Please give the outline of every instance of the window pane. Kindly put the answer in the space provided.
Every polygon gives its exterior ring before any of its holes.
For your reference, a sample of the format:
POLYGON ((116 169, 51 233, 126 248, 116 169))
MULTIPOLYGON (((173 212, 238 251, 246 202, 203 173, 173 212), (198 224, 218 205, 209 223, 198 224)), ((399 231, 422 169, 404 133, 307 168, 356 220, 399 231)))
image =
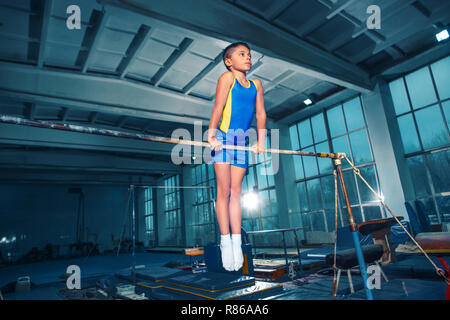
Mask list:
POLYGON ((299 148, 299 143, 298 138, 297 127, 298 126, 294 125, 290 127, 289 126, 289 130, 291 145, 293 150, 298 150, 299 148))
POLYGON ((442 104, 443 109, 445 116, 448 130, 449 128, 450 130, 450 100, 443 103, 442 104))
POLYGON ((258 188, 261 189, 265 188, 268 186, 267 183, 267 178, 265 166, 264 164, 260 164, 256 166, 257 176, 258 184, 258 188))
POLYGON ((215 178, 214 167, 214 165, 213 164, 209 164, 208 167, 208 173, 209 177, 207 178, 211 179, 215 178))
POLYGON ((328 110, 327 111, 327 115, 330 131, 331 137, 333 137, 342 134, 346 132, 344 120, 341 108, 341 106, 340 105, 335 107, 328 110))
POLYGON ((303 148, 309 146, 313 143, 311 130, 309 118, 299 123, 298 127, 300 140, 301 148, 303 148))
POLYGON ((309 213, 305 212, 303 213, 301 213, 301 217, 302 225, 304 228, 309 228, 306 230, 311 230, 311 217, 309 213))
POLYGON ((265 217, 267 218, 263 218, 262 221, 263 230, 279 229, 278 221, 278 217, 265 217))
POLYGON ((424 67, 416 71, 405 76, 412 105, 414 109, 428 105, 437 101, 437 98, 433 86, 431 78, 428 67, 424 67))
POLYGON ((324 121, 323 115, 324 114, 320 113, 311 118, 311 122, 313 133, 315 143, 322 141, 327 139, 327 136, 324 121))
POLYGON ((293 155, 292 157, 294 164, 295 175, 296 179, 303 179, 304 177, 302 159, 302 157, 297 155, 293 155))
POLYGON ((255 224, 253 220, 254 219, 245 219, 243 220, 242 221, 242 227, 247 231, 255 231, 257 230, 257 226, 255 229, 255 224))
POLYGON ((261 215, 264 216, 271 216, 271 210, 270 205, 268 189, 264 191, 260 191, 258 195, 259 197, 259 206, 261 210, 261 215))
POLYGON ((414 187, 415 191, 416 197, 420 197, 432 194, 429 185, 425 165, 424 167, 423 155, 413 157, 405 159, 407 160, 408 167, 411 174, 414 187))
MULTIPOLYGON (((336 213, 334 209, 332 210, 326 210, 325 212, 327 225, 328 227, 328 232, 333 232, 335 231, 336 221, 336 213)), ((340 227, 340 223, 339 212, 338 210, 338 215, 337 224, 338 228, 340 227)))
MULTIPOLYGON (((364 222, 362 217, 361 210, 359 206, 355 207, 351 207, 352 214, 355 222, 357 225, 363 222, 364 222)), ((348 214, 347 210, 344 210, 344 211, 348 218, 348 214)))
MULTIPOLYGON (((354 176, 353 171, 354 170, 348 170, 343 173, 345 183, 349 199, 351 205, 358 204, 359 204, 357 193, 356 189, 354 176)), ((345 206, 345 201, 343 197, 342 190, 341 186, 340 189, 340 193, 342 200, 342 202, 345 206)))
POLYGON ((335 209, 335 187, 334 176, 327 176, 322 178, 321 179, 321 183, 322 187, 324 204, 325 208, 335 209))
POLYGON ((373 220, 382 219, 382 216, 381 211, 379 206, 366 206, 368 207, 363 207, 365 219, 365 221, 369 221, 373 220))
POLYGON ((314 231, 326 231, 325 224, 325 220, 324 213, 322 212, 313 212, 315 213, 311 213, 311 215, 312 227, 314 231))
POLYGON ((322 203, 321 194, 320 179, 314 179, 312 180, 308 180, 307 183, 307 187, 308 197, 310 201, 310 208, 311 210, 322 209, 323 207, 322 203))
MULTIPOLYGON (((375 202, 379 201, 377 197, 373 193, 361 179, 358 175, 357 178, 361 201, 362 203, 375 202)), ((377 185, 375 173, 374 166, 370 165, 370 166, 360 168, 360 174, 375 191, 379 194, 379 191, 377 185)))
POLYGON ((306 183, 304 182, 301 182, 297 183, 297 192, 299 197, 300 203, 300 207, 301 211, 305 211, 309 210, 309 206, 307 198, 306 187, 306 183))
POLYGON ((424 199, 417 199, 424 204, 424 211, 427 213, 431 223, 433 224, 437 224, 438 222, 436 211, 434 203, 433 198, 428 198, 424 199))
POLYGON ((446 99, 450 97, 450 56, 447 57, 436 62, 431 65, 431 67, 434 78, 440 99, 442 100, 446 99))
POLYGON ((298 213, 293 213, 289 215, 289 220, 291 228, 292 227, 298 227, 302 226, 301 217, 302 216, 298 213))
MULTIPOLYGON (((324 174, 327 173, 332 172, 333 168, 332 164, 332 160, 328 158, 317 158, 320 174, 324 174)), ((327 141, 324 142, 316 145, 316 152, 323 152, 327 153, 331 150, 329 150, 329 146, 327 141)))
POLYGON ((406 112, 410 111, 410 108, 408 98, 406 92, 406 87, 405 89, 403 78, 399 78, 399 79, 393 81, 389 83, 390 90, 396 115, 406 112))
POLYGON ((248 155, 248 165, 251 165, 255 164, 254 156, 255 158, 255 156, 253 152, 249 152, 247 153, 248 155))
MULTIPOLYGON (((303 156, 303 160, 305 172, 305 176, 308 177, 318 175, 318 170, 317 166, 316 157, 310 156, 303 156)), ((314 147, 310 147, 305 149, 301 150, 303 151, 308 152, 315 152, 314 149, 314 147)))
POLYGON ((272 215, 277 215, 278 217, 278 206, 277 201, 276 192, 273 188, 272 190, 269 190, 270 200, 271 205, 272 209, 272 215))
POLYGON ((408 114, 397 118, 400 132, 403 144, 405 154, 414 152, 420 150, 419 140, 418 139, 412 116, 411 114, 408 114))
POLYGON ((416 112, 416 119, 419 132, 422 142, 424 148, 427 149, 444 145, 448 143, 448 139, 447 134, 439 107, 438 105, 435 105, 416 112))
POLYGON ((358 165, 373 161, 372 160, 368 139, 365 128, 364 130, 357 131, 350 134, 349 135, 350 142, 353 156, 354 164, 358 165))
POLYGON ((247 171, 248 172, 247 179, 248 189, 252 191, 255 185, 254 176, 254 167, 249 167, 247 171))
POLYGON ((268 182, 268 186, 274 186, 275 184, 274 180, 273 165, 272 163, 267 163, 265 164, 266 168, 268 182))
POLYGON ((343 108, 347 124, 347 128, 349 132, 350 131, 364 127, 364 120, 363 116, 360 102, 359 97, 357 97, 343 104, 343 108))
MULTIPOLYGON (((346 134, 345 136, 340 137, 332 140, 333 151, 336 153, 345 153, 351 162, 353 160, 352 159, 349 148, 346 134)), ((342 162, 342 168, 346 168, 350 166, 346 160, 344 159, 342 162)))
POLYGON ((436 194, 437 193, 446 192, 450 191, 450 169, 449 171, 450 165, 450 151, 443 151, 436 153, 430 154, 426 156, 432 179, 436 194))
POLYGON ((450 197, 448 196, 444 197, 439 197, 435 200, 437 200, 437 204, 441 215, 442 221, 443 222, 450 222, 450 197))

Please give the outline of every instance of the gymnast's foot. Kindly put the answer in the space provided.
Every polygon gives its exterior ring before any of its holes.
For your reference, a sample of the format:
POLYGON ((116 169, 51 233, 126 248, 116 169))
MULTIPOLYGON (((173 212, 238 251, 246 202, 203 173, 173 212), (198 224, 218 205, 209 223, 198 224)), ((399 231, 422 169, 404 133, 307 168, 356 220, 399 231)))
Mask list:
POLYGON ((230 271, 234 271, 233 247, 232 242, 232 241, 229 233, 225 235, 221 235, 220 247, 221 251, 222 263, 225 270, 230 271))
POLYGON ((243 255, 241 245, 241 234, 232 234, 231 240, 233 249, 234 263, 234 271, 237 271, 242 267, 243 263, 243 255))

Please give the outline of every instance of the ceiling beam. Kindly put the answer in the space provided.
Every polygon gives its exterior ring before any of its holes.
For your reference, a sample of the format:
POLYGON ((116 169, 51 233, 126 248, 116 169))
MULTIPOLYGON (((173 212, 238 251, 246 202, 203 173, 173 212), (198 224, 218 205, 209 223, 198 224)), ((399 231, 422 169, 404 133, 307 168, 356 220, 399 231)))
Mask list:
POLYGON ((162 2, 149 2, 141 0, 97 0, 102 4, 106 6, 106 10, 123 9, 137 13, 157 20, 162 24, 166 23, 172 29, 178 29, 183 33, 188 30, 230 42, 238 40, 245 41, 251 44, 253 49, 264 54, 295 64, 307 75, 331 82, 344 87, 348 87, 363 92, 369 92, 373 87, 369 74, 357 66, 335 56, 309 43, 290 33, 285 31, 250 13, 224 1, 194 0, 169 0, 162 2))
POLYGON ((222 62, 222 54, 218 54, 215 59, 208 64, 204 69, 187 84, 183 89, 183 91, 185 95, 190 94, 193 89, 197 83, 198 83, 211 71, 220 63, 222 62))
MULTIPOLYGON (((397 0, 383 10, 382 17, 382 22, 384 23, 393 17, 397 17, 399 13, 405 10, 409 6, 418 0, 397 0)), ((363 21, 354 31, 351 38, 355 38, 368 31, 366 21, 363 21)), ((385 41, 385 37, 381 37, 377 39, 371 38, 376 42, 385 41)), ((370 32, 366 34, 370 35, 370 32)))
POLYGON ((0 168, 0 182, 5 183, 15 183, 26 184, 24 183, 49 184, 74 185, 81 184, 120 185, 155 185, 157 182, 156 176, 147 176, 140 174, 136 175, 128 174, 110 173, 82 172, 71 172, 67 171, 59 172, 52 172, 48 170, 18 169, 5 168, 5 169, 0 168))
POLYGON ((147 118, 172 122, 192 124, 196 121, 208 122, 213 106, 211 102, 207 100, 186 95, 162 88, 157 88, 143 84, 138 84, 128 80, 88 74, 55 70, 39 69, 35 67, 4 62, 0 62, 0 96, 4 96, 17 101, 62 106, 74 109, 133 117, 147 118))
POLYGON ((151 35, 151 28, 143 24, 139 29, 136 35, 132 41, 128 49, 127 50, 126 55, 122 60, 119 66, 118 65, 117 71, 121 78, 123 79, 127 73, 130 67, 136 59, 141 52, 147 41, 151 35))
POLYGON ((160 161, 148 159, 141 159, 95 152, 91 152, 75 150, 8 150, 2 149, 0 152, 0 168, 22 168, 70 171, 87 171, 91 172, 139 174, 157 174, 161 173, 176 174, 181 172, 181 167, 173 164, 169 161, 160 161))
POLYGON ((101 34, 101 33, 105 26, 107 21, 107 13, 93 9, 90 21, 91 27, 86 30, 85 37, 83 41, 83 46, 87 46, 89 49, 87 52, 81 68, 81 73, 86 73, 92 60, 96 50, 101 34))
POLYGON ((281 1, 283 0, 277 0, 279 1, 274 1, 270 10, 265 16, 267 20, 272 21, 276 19, 297 1, 295 0, 287 0, 281 1))
POLYGON ((108 151, 152 155, 161 155, 170 157, 172 150, 176 145, 172 144, 149 141, 107 136, 76 132, 33 127, 27 126, 26 128, 20 125, 0 123, 0 141, 4 144, 27 146, 56 147, 55 148, 97 151, 108 151))
MULTIPOLYGON (((176 92, 163 88, 148 85, 114 77, 57 70, 41 69, 31 66, 4 62, 0 62, 0 97, 4 97, 15 101, 33 103, 59 107, 63 106, 70 109, 132 117, 151 119, 177 123, 190 124, 200 121, 204 126, 208 126, 213 107, 211 101, 176 92)), ((273 121, 267 118, 267 127, 271 128, 273 121)))
POLYGON ((35 104, 33 103, 25 102, 24 104, 26 108, 26 114, 28 118, 28 119, 33 120, 35 119, 36 109, 37 109, 35 104))
POLYGON ((166 76, 169 70, 176 61, 189 52, 188 49, 192 44, 193 40, 188 38, 184 38, 180 45, 176 49, 167 60, 164 64, 154 76, 152 80, 155 86, 159 86, 166 76))
POLYGON ((326 17, 328 20, 341 13, 346 8, 354 2, 357 0, 338 0, 330 9, 330 11, 326 17))
POLYGON ((37 67, 42 68, 44 63, 45 53, 46 42, 48 33, 48 27, 51 15, 52 5, 53 4, 52 0, 45 0, 44 2, 44 6, 42 12, 42 18, 41 16, 42 21, 40 35, 39 47, 37 61, 37 67))
POLYGON ((393 34, 389 36, 387 40, 376 45, 372 53, 375 54, 395 44, 404 40, 420 31, 424 30, 429 27, 434 23, 442 20, 446 20, 450 18, 450 2, 444 0, 439 6, 428 18, 411 20, 393 34))

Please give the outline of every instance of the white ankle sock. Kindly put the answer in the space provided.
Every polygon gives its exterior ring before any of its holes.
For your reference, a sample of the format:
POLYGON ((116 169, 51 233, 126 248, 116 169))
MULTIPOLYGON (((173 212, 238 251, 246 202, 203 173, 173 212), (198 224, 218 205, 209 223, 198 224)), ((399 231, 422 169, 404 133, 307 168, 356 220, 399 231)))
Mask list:
POLYGON ((243 263, 243 255, 241 245, 241 234, 232 234, 231 238, 233 250, 234 262, 234 270, 236 271, 240 269, 242 267, 243 263))
POLYGON ((230 271, 234 271, 233 247, 231 239, 230 234, 226 234, 228 235, 221 235, 220 247, 221 251, 222 263, 225 270, 230 271))

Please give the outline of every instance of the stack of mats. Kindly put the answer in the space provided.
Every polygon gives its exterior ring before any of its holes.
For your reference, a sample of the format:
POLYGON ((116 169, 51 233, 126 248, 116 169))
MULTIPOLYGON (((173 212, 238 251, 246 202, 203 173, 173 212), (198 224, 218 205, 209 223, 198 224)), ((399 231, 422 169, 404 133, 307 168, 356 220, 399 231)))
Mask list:
MULTIPOLYGON (((282 285, 278 284, 259 281, 255 281, 254 277, 241 275, 233 273, 229 273, 206 272, 194 274, 188 271, 161 267, 150 267, 136 270, 136 294, 146 293, 147 298, 161 300, 194 300, 198 299, 209 300, 248 299, 254 300, 281 293, 283 289, 282 285)), ((115 275, 120 278, 131 280, 129 269, 115 275)))

